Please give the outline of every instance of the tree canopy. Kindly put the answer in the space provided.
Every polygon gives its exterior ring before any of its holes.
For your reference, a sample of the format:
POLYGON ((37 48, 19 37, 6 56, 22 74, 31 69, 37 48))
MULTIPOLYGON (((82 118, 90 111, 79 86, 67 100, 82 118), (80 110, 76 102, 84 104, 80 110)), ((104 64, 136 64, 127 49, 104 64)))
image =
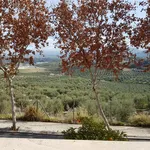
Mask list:
POLYGON ((20 63, 28 62, 29 64, 33 64, 33 55, 37 52, 41 52, 41 47, 46 45, 47 43, 46 42, 50 33, 49 13, 48 8, 45 7, 45 0, 1 0, 0 3, 0 69, 7 74, 11 75, 16 74, 18 68, 20 63), (31 45, 35 47, 35 49, 31 49, 30 47, 31 45))
POLYGON ((90 68, 94 66, 95 68, 99 69, 103 69, 112 70, 116 74, 120 72, 124 68, 128 66, 131 61, 135 56, 129 51, 129 43, 127 43, 127 39, 129 39, 132 32, 134 28, 133 26, 133 22, 138 22, 139 19, 133 14, 133 10, 135 10, 135 6, 133 4, 123 0, 113 1, 109 2, 105 0, 96 1, 90 0, 78 0, 77 4, 73 3, 73 4, 69 6, 63 1, 60 2, 58 6, 54 9, 53 13, 55 29, 55 34, 57 41, 56 45, 61 49, 61 55, 63 66, 63 70, 65 71, 74 66, 77 66, 83 71, 90 68))
POLYGON ((130 35, 131 37, 131 44, 137 48, 143 48, 145 52, 146 54, 147 52, 147 58, 149 63, 145 66, 144 67, 146 68, 145 71, 150 71, 150 54, 149 56, 150 52, 150 18, 149 20, 150 16, 150 0, 146 1, 148 2, 141 2, 140 5, 141 6, 144 8, 141 10, 146 12, 146 16, 145 17, 140 19, 139 23, 136 24, 136 28, 134 29, 132 34, 130 35))
POLYGON ((16 131, 16 116, 15 99, 13 87, 13 79, 17 73, 20 63, 24 63, 26 62, 30 64, 34 64, 33 56, 36 52, 40 52, 41 54, 41 47, 46 45, 47 43, 46 42, 51 32, 50 24, 49 19, 49 12, 48 8, 45 7, 45 0, 1 0, 0 3, 0 70, 2 70, 4 74, 4 76, 8 82, 9 91, 10 95, 12 110, 12 123, 13 121, 12 129, 16 131), (32 49, 30 47, 31 45, 36 48, 32 49))
POLYGON ((61 0, 57 7, 53 9, 52 16, 52 22, 54 26, 54 34, 57 41, 56 44, 61 50, 61 55, 63 71, 66 72, 72 73, 74 67, 78 67, 83 73, 86 69, 89 71, 91 76, 92 88, 95 95, 95 99, 97 102, 97 106, 99 110, 100 115, 102 116, 106 126, 107 126, 107 129, 110 129, 109 124, 105 115, 102 108, 99 98, 98 92, 96 87, 97 83, 97 78, 99 75, 99 70, 109 70, 113 72, 116 77, 118 77, 119 72, 130 65, 130 63, 135 61, 135 55, 131 53, 130 49, 130 45, 132 40, 136 40, 136 36, 132 36, 133 31, 139 28, 134 25, 140 23, 142 19, 139 18, 133 13, 136 9, 136 5, 127 1, 123 0, 110 1, 106 0, 78 0, 77 3, 73 3, 69 6, 65 1, 61 0))

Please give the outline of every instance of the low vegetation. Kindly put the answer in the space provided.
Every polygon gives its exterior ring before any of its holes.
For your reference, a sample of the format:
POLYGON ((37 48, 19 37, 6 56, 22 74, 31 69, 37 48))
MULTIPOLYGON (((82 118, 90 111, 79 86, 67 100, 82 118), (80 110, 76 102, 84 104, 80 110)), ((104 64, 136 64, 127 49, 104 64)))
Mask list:
POLYGON ((39 112, 35 107, 31 107, 30 105, 30 107, 26 109, 24 115, 21 117, 20 118, 21 120, 28 121, 42 121, 43 115, 40 110, 39 112))
MULTIPOLYGON (((19 117, 24 115, 27 109, 31 106, 36 108, 36 110, 38 106, 44 114, 42 121, 66 122, 71 123, 75 123, 81 117, 90 117, 92 116, 96 119, 98 119, 97 109, 93 94, 91 90, 91 85, 88 73, 86 72, 82 74, 78 71, 75 70, 73 77, 69 77, 61 73, 60 68, 58 60, 57 62, 46 63, 42 63, 36 66, 45 68, 45 72, 30 72, 24 73, 22 72, 16 77, 14 86, 16 102, 17 109, 17 113, 19 117), (44 110, 49 116, 45 115, 44 110)), ((145 121, 142 125, 132 120, 135 118, 135 114, 146 113, 149 117, 150 107, 150 84, 150 73, 137 72, 130 70, 121 73, 118 81, 114 81, 113 75, 109 72, 103 72, 103 78, 99 82, 98 89, 98 93, 102 102, 103 107, 106 115, 110 123, 116 125, 123 125, 146 126, 150 126, 145 121)), ((11 118, 6 116, 6 115, 11 113, 11 105, 9 99, 9 94, 8 89, 1 75, 0 87, 0 118, 11 118)), ((141 115, 138 116, 142 117, 141 115)))
POLYGON ((138 115, 134 115, 129 118, 129 124, 133 126, 149 127, 150 127, 150 115, 142 114, 136 114, 138 115))
POLYGON ((66 139, 70 139, 85 140, 110 140, 110 141, 114 140, 119 141, 123 141, 127 140, 126 134, 123 132, 116 131, 112 130, 108 131, 103 123, 99 122, 95 122, 92 118, 85 118, 81 121, 82 125, 82 126, 77 129, 75 128, 71 128, 66 131, 63 131, 64 136, 66 139))

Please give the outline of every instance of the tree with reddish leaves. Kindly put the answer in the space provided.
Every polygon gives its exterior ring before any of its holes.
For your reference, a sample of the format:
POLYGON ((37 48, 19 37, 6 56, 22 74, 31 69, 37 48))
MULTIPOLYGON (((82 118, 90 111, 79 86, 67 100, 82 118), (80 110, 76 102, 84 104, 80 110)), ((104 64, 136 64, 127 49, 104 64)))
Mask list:
POLYGON ((133 32, 130 37, 131 39, 131 44, 137 48, 141 48, 145 49, 145 54, 146 52, 147 56, 148 65, 144 66, 145 68, 144 72, 145 71, 150 71, 150 0, 142 2, 141 2, 138 4, 144 8, 140 11, 145 11, 146 15, 145 17, 140 19, 140 21, 136 24, 136 28, 133 31, 133 32))
POLYGON ((49 17, 49 12, 48 8, 45 7, 45 0, 1 0, 0 3, 0 70, 2 70, 7 81, 9 88, 12 110, 12 120, 13 122, 12 129, 16 130, 16 120, 15 105, 15 101, 13 85, 13 80, 15 76, 18 72, 18 69, 20 65, 20 63, 28 63, 31 65, 35 64, 34 63, 34 57, 35 52, 37 52, 41 53, 41 48, 47 44, 46 42, 50 34, 50 30, 51 30, 50 26, 49 17), (35 49, 30 49, 30 45, 34 45, 35 49))
POLYGON ((113 72, 116 78, 118 76, 119 72, 123 70, 124 68, 129 66, 130 63, 134 61, 135 57, 129 50, 129 43, 126 41, 130 42, 129 38, 133 31, 133 22, 139 22, 139 19, 133 14, 133 10, 135 10, 135 5, 124 0, 114 0, 110 1, 106 0, 78 0, 77 3, 72 3, 72 5, 66 5, 65 1, 61 0, 57 7, 53 9, 52 17, 52 21, 54 28, 54 36, 57 40, 56 44, 61 50, 61 55, 63 70, 63 72, 72 72, 74 67, 78 67, 81 72, 88 70, 90 73, 92 85, 92 89, 95 95, 95 99, 97 103, 99 114, 101 115, 108 130, 110 129, 109 123, 102 108, 100 97, 97 90, 97 82, 98 74, 99 70, 109 70, 113 72))

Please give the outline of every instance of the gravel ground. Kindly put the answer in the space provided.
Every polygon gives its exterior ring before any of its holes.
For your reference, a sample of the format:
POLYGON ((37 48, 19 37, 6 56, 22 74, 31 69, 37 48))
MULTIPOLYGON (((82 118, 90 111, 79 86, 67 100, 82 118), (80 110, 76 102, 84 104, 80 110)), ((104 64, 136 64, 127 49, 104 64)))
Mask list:
MULTIPOLYGON (((39 132, 48 133, 57 132, 59 133, 63 131, 64 130, 66 130, 71 127, 77 128, 81 126, 82 125, 72 124, 57 123, 41 122, 26 122, 18 121, 17 123, 17 127, 19 127, 19 131, 24 132, 34 132, 41 133, 39 132)), ((112 126, 112 129, 117 130, 124 131, 129 136, 142 136, 149 137, 150 139, 150 128, 131 127, 127 126, 112 126)), ((3 131, 10 127, 11 127, 12 123, 11 121, 5 120, 0 120, 0 131, 3 131)))
MULTIPOLYGON (((17 123, 17 127, 19 127, 19 131, 36 132, 63 132, 61 131, 66 130, 70 128, 71 127, 77 128, 81 126, 82 125, 72 124, 57 123, 41 122, 30 122, 18 121, 17 123)), ((7 120, 0 120, 0 130, 3 130, 8 128, 12 126, 12 122, 7 120)))

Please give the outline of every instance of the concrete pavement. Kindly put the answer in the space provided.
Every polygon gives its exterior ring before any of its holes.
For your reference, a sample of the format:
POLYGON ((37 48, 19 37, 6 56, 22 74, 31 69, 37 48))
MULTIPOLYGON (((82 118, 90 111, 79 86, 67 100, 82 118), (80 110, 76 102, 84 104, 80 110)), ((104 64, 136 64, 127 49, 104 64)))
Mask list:
MULTIPOLYGON (((18 121, 17 124, 18 127, 20 132, 24 132, 45 133, 54 133, 58 132, 59 133, 63 131, 64 130, 66 130, 71 127, 77 128, 81 126, 82 125, 74 124, 70 124, 58 123, 42 122, 28 122, 18 121)), ((136 136, 145 137, 149 137, 150 139, 150 128, 131 127, 129 126, 112 126, 112 129, 122 131, 124 131, 128 136, 132 136, 132 137, 136 136)), ((5 130, 5 131, 12 126, 12 125, 11 121, 7 120, 0 120, 0 131, 5 130)))
POLYGON ((138 150, 149 150, 150 148, 150 143, 148 142, 125 142, 107 141, 93 141, 71 140, 63 140, 41 139, 30 139, 24 138, 26 139, 10 138, 8 139, 4 138, 0 138, 0 149, 3 150, 133 150, 131 149, 138 150))
MULTIPOLYGON (((82 149, 89 150, 133 150, 131 149, 140 150, 149 150, 150 148, 150 142, 144 142, 138 141, 140 142, 134 141, 135 142, 128 141, 130 142, 124 141, 126 142, 118 141, 93 141, 85 140, 87 141, 79 140, 64 140, 62 139, 62 135, 60 135, 60 132, 67 129, 71 127, 75 127, 77 128, 81 125, 66 124, 56 123, 34 122, 24 122, 18 121, 17 126, 21 128, 19 128, 19 132, 11 132, 10 133, 9 128, 11 125, 11 121, 1 120, 0 121, 0 150, 84 150, 82 149)), ((125 127, 113 126, 112 128, 116 130, 124 131, 126 132, 128 136, 136 136, 149 137, 150 139, 150 128, 145 128, 125 127)))

